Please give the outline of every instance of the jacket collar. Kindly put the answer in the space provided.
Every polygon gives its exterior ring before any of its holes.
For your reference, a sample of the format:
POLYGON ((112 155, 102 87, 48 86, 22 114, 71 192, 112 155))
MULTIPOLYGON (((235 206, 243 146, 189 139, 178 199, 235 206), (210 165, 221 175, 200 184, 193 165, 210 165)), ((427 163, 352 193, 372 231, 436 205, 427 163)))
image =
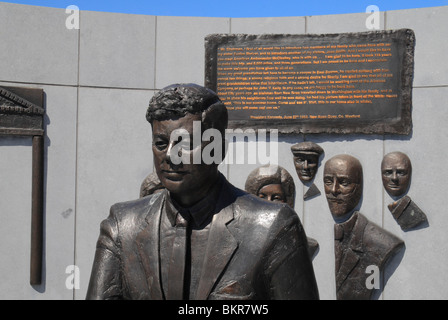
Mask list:
POLYGON ((217 181, 211 189, 204 198, 194 205, 186 208, 179 205, 172 197, 168 196, 165 201, 166 207, 166 212, 169 220, 173 228, 176 224, 177 215, 179 214, 186 220, 192 222, 195 228, 201 228, 206 226, 211 220, 211 216, 216 213, 215 209, 219 199, 220 193, 223 183, 224 177, 220 174, 217 181))
MULTIPOLYGON (((222 176, 222 184, 214 211, 217 212, 213 217, 210 228, 209 239, 207 245, 202 272, 197 292, 196 299, 203 300, 207 299, 213 288, 217 280, 229 262, 234 252, 238 248, 238 243, 226 226, 234 219, 234 210, 236 210, 234 203, 236 195, 235 188, 222 176)), ((149 292, 150 299, 159 300, 165 298, 163 293, 160 276, 160 258, 159 254, 160 246, 160 227, 161 213, 169 198, 169 192, 166 189, 162 192, 154 195, 148 207, 148 213, 146 219, 146 225, 136 238, 137 246, 145 274, 149 292)))

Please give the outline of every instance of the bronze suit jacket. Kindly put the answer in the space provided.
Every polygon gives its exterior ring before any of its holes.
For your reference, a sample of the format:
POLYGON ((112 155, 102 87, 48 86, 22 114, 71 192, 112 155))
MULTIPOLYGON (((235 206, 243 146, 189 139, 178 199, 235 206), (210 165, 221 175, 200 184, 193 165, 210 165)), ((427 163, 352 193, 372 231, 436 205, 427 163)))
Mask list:
MULTIPOLYGON (((265 201, 257 197, 246 193, 224 181, 220 196, 219 212, 214 215, 211 224, 204 265, 195 299, 201 300, 212 299, 318 299, 318 291, 311 261, 309 257, 306 236, 298 216, 289 206, 265 201)), ((159 230, 162 207, 169 194, 166 190, 138 200, 113 205, 108 218, 102 222, 91 277, 86 299, 165 299, 160 277, 159 243, 159 230)))
POLYGON ((398 253, 404 245, 404 242, 389 232, 370 221, 363 215, 357 211, 350 219, 357 219, 350 233, 346 235, 346 243, 340 257, 336 257, 339 270, 336 270, 336 291, 338 300, 370 300, 375 290, 367 288, 366 281, 370 274, 366 272, 367 268, 372 265, 377 266, 381 273, 388 260, 398 253))

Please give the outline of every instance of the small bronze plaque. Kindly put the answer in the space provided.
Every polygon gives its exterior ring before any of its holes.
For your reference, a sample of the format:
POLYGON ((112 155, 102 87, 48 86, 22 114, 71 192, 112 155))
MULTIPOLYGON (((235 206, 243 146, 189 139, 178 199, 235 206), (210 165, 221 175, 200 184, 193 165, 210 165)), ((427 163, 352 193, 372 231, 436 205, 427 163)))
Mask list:
POLYGON ((0 86, 0 136, 28 136, 32 138, 32 194, 31 223, 30 268, 30 285, 38 285, 42 284, 43 258, 44 216, 44 182, 45 178, 44 171, 44 117, 45 113, 44 102, 44 93, 43 89, 35 88, 11 87, 0 86))
POLYGON ((252 127, 250 128, 277 129, 282 133, 329 133, 410 134, 412 127, 411 111, 415 37, 412 29, 358 33, 315 35, 274 35, 216 34, 207 36, 205 41, 206 51, 206 86, 217 92, 228 108, 231 128, 252 127))
POLYGON ((43 103, 44 95, 42 89, 14 87, 8 87, 2 86, 0 89, 0 135, 12 135, 35 136, 41 136, 44 134, 43 123, 44 112, 43 103))

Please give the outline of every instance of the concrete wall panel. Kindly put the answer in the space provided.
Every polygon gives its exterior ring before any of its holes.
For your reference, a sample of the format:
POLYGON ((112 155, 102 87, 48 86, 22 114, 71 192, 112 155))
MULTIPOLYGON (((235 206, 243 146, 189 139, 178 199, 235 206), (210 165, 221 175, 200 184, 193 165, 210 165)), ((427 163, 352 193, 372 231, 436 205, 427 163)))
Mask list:
POLYGON ((87 86, 154 89, 155 67, 155 17, 151 16, 110 13, 88 12, 82 11, 81 15, 80 62, 80 85, 87 86))
POLYGON ((403 232, 395 221, 386 206, 395 200, 384 191, 384 202, 385 224, 387 228, 403 238, 407 244, 405 254, 393 277, 388 280, 386 296, 387 299, 444 299, 446 295, 446 284, 448 280, 448 276, 445 271, 448 263, 448 249, 445 243, 446 230, 448 229, 448 221, 445 211, 442 207, 447 194, 443 187, 446 178, 445 169, 448 152, 446 147, 448 134, 448 128, 442 124, 448 122, 448 116, 446 112, 441 112, 442 102, 448 94, 448 87, 424 88, 414 89, 414 108, 413 113, 415 121, 412 139, 406 140, 395 139, 391 138, 385 141, 385 154, 394 151, 401 151, 408 155, 412 163, 413 171, 411 184, 408 194, 415 203, 427 214, 428 224, 414 230, 403 232))
POLYGON ((230 23, 228 18, 204 18, 182 17, 157 17, 156 81, 156 88, 160 89, 168 85, 176 83, 191 83, 204 84, 204 71, 205 67, 204 60, 205 54, 204 41, 205 35, 216 33, 229 33, 230 29, 230 23))
POLYGON ((278 18, 231 18, 231 33, 238 34, 238 33, 249 34, 301 34, 305 33, 305 17, 280 17, 278 18))
MULTIPOLYGON (((366 21, 373 14, 361 13, 354 14, 332 15, 312 16, 307 17, 307 33, 314 34, 340 33, 355 32, 363 32, 374 31, 367 28, 366 21)), ((384 30, 384 12, 378 12, 379 20, 379 30, 384 30)))
POLYGON ((84 299, 86 292, 95 250, 95 246, 99 233, 100 222, 108 216, 110 207, 115 203, 139 198, 140 186, 144 178, 152 171, 153 163, 151 145, 151 127, 145 118, 146 108, 153 93, 151 91, 135 90, 101 89, 81 88, 79 100, 77 196, 77 240, 76 244, 77 258, 76 262, 83 274, 81 281, 81 288, 76 293, 76 298, 84 299))
POLYGON ((9 258, 1 260, 2 282, 8 290, 1 290, 1 299, 72 299, 74 290, 66 287, 66 267, 74 264, 75 199, 76 159, 76 127, 77 89, 70 87, 25 85, 31 87, 43 88, 46 96, 45 140, 44 223, 43 284, 31 287, 29 281, 31 214, 31 181, 32 153, 31 138, 10 138, 0 137, 1 181, 6 182, 0 184, 2 197, 0 204, 1 212, 5 214, 2 230, 2 251, 6 250, 2 256, 9 258), (22 288, 18 292, 15 288, 22 288))
POLYGON ((78 29, 66 29, 66 20, 68 16, 63 9, 58 9, 12 4, 1 2, 0 7, 0 41, 2 50, 0 50, 0 81, 13 81, 35 83, 73 85, 77 83, 78 58, 78 29))
POLYGON ((446 53, 448 49, 448 44, 445 33, 446 29, 446 18, 448 14, 448 6, 442 7, 427 8, 416 10, 407 10, 391 11, 387 12, 386 25, 387 29, 409 28, 414 30, 416 38, 414 86, 427 86, 448 85, 448 65, 446 61, 446 53))

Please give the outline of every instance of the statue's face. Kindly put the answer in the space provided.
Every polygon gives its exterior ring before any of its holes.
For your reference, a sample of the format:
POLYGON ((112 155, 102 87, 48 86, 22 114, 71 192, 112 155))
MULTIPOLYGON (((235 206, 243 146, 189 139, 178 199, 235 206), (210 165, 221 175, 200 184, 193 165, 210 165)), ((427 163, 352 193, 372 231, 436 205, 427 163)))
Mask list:
POLYGON ((332 158, 326 164, 324 170, 324 183, 327 200, 332 215, 336 217, 342 217, 355 209, 361 199, 362 191, 362 170, 357 163, 348 158, 332 158))
POLYGON ((294 164, 299 178, 302 182, 306 182, 310 181, 315 177, 318 167, 319 155, 314 153, 296 153, 294 156, 294 164))
POLYGON ((392 196, 400 196, 404 194, 408 189, 410 183, 412 170, 411 164, 409 158, 405 154, 399 153, 392 153, 385 156, 382 162, 381 168, 383 185, 386 191, 392 196))
POLYGON ((286 197, 282 188, 281 184, 270 184, 264 186, 259 190, 257 195, 261 198, 270 201, 286 203, 286 197))
MULTIPOLYGON (((201 121, 202 115, 197 115, 188 114, 181 118, 158 121, 154 120, 152 124, 153 132, 153 148, 155 170, 162 184, 174 197, 182 205, 190 205, 194 203, 187 203, 194 199, 199 200, 205 196, 217 173, 217 166, 204 164, 203 162, 198 164, 193 160, 198 158, 197 153, 200 153, 199 158, 201 160, 202 150, 206 144, 203 142, 197 146, 193 146, 193 121, 201 121), (173 139, 171 133, 182 128, 184 133, 188 133, 188 139, 173 139), (182 159, 189 159, 189 161, 182 161, 177 164, 173 163, 174 153, 178 156, 182 156, 182 159)), ((195 134, 201 134, 201 132, 195 132, 195 134)))

